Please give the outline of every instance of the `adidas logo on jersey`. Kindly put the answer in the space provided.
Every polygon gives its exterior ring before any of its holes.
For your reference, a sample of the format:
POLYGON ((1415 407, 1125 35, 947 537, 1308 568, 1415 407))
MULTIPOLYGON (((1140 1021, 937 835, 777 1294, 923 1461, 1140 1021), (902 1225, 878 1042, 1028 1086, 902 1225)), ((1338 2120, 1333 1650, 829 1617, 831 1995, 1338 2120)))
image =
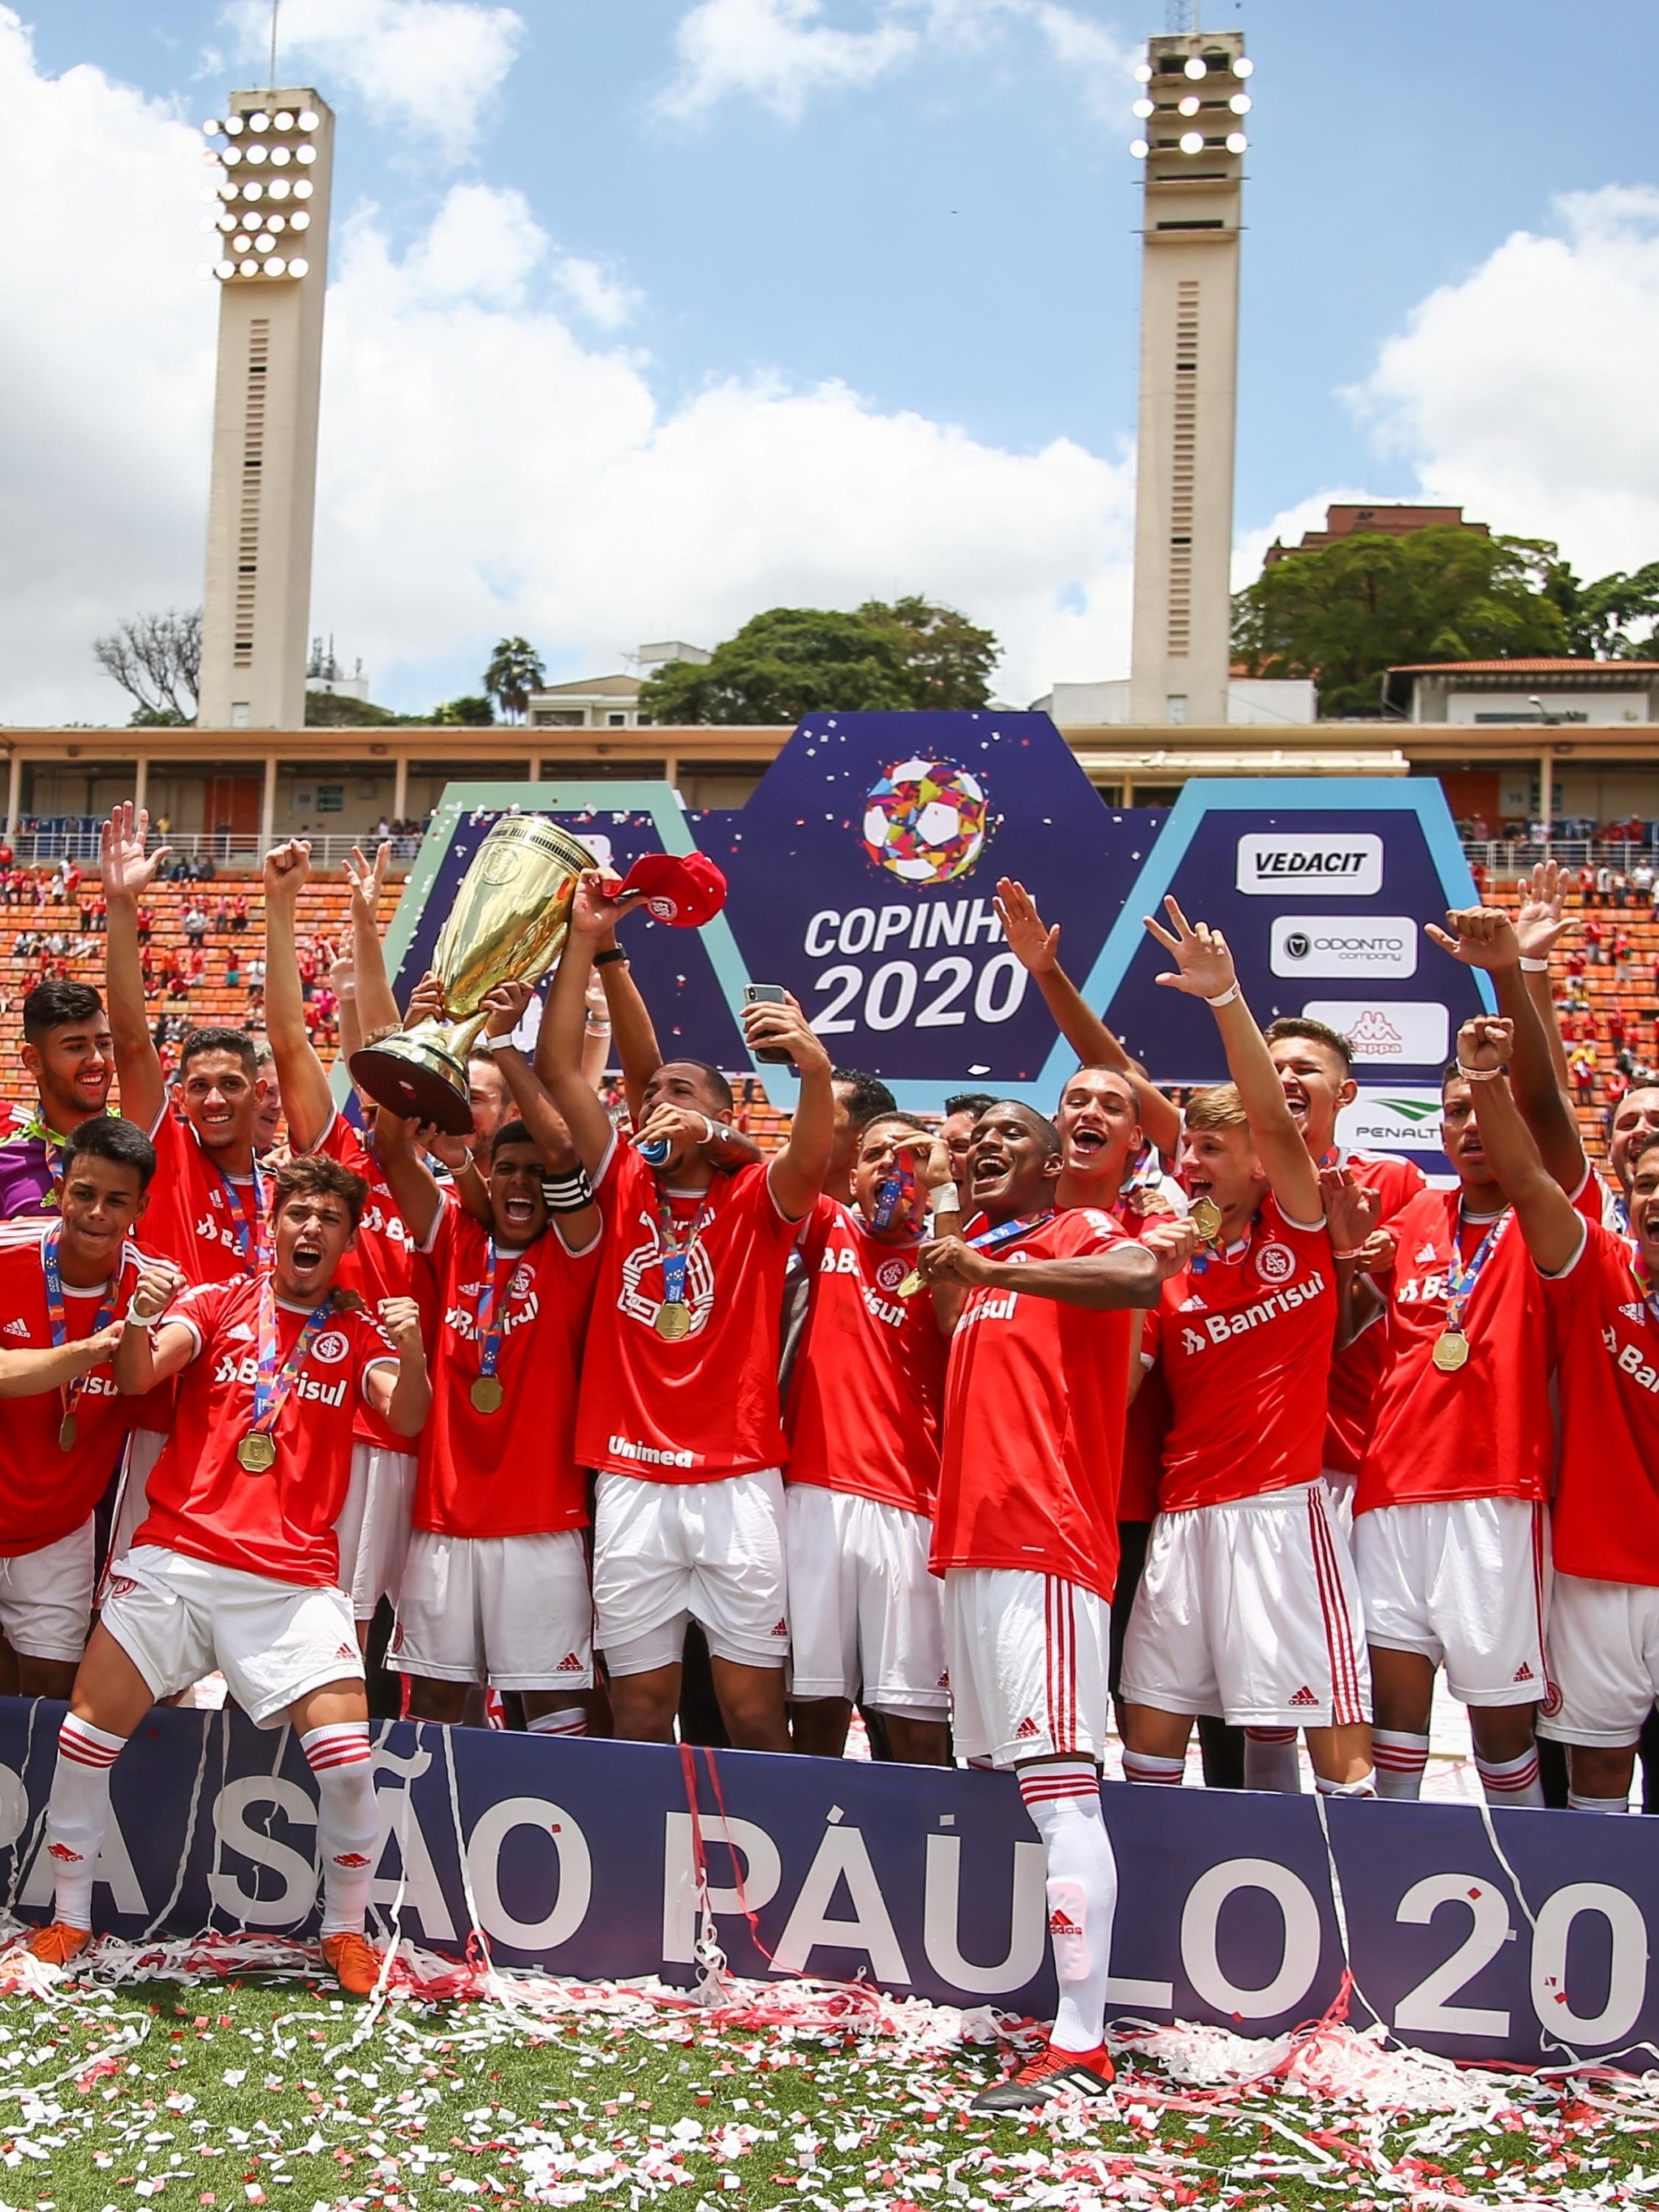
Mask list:
POLYGON ((1620 1305, 1619 1310, 1623 1316, 1638 1323, 1644 1323, 1647 1317, 1647 1309, 1642 1303, 1632 1303, 1620 1305))
POLYGON ((1042 1732, 1034 1719, 1029 1715, 1023 1719, 1015 1730, 1016 1739, 1024 1740, 1039 1736, 1042 1732))
POLYGON ((1534 1672, 1528 1663, 1523 1661, 1515 1672, 1512 1680, 1515 1683, 1522 1683, 1534 1680, 1534 1672))
POLYGON ((1434 1245, 1431 1243, 1419 1249, 1415 1255, 1414 1265, 1425 1266, 1433 1264, 1437 1257, 1434 1245))
POLYGON ((564 1672, 577 1672, 585 1671, 581 1662, 578 1655, 573 1651, 567 1654, 565 1657, 560 1662, 556 1671, 564 1672))
POLYGON ((1322 1273, 1316 1268, 1303 1283, 1291 1283, 1251 1304, 1208 1316, 1203 1335, 1190 1328, 1183 1330, 1183 1351, 1194 1355, 1211 1344, 1219 1345, 1231 1337, 1242 1335, 1291 1312, 1322 1294, 1326 1287, 1322 1273))
POLYGON ((1289 1698, 1291 1706, 1300 1709, 1316 1706, 1321 1702, 1311 1690, 1304 1685, 1289 1698))
POLYGON ((0 1333, 9 1337, 13 1337, 27 1340, 29 1334, 27 1323, 20 1318, 8 1321, 0 1333))

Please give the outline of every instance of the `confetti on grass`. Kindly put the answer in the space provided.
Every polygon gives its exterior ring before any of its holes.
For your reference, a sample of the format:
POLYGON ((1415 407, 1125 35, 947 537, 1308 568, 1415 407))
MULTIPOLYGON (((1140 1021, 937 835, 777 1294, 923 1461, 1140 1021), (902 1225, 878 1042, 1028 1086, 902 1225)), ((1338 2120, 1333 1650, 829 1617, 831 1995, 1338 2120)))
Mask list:
POLYGON ((362 2007, 334 1996, 312 1949, 276 1940, 213 1937, 190 1943, 96 1944, 70 1979, 7 1954, 0 2007, 0 2212, 119 2212, 143 2202, 216 2212, 490 2212, 511 2205, 716 2208, 799 2204, 826 2212, 1085 2212, 1104 2205, 1270 2212, 1491 2206, 1562 2212, 1659 2203, 1659 2077, 1463 2069, 1326 2020, 1279 2040, 1254 2042, 1212 2027, 1148 2028, 1118 2039, 1119 2090, 1106 2104, 1069 2101, 1036 2118, 990 2122, 969 2113, 970 2098, 1033 2040, 1030 2022, 888 1998, 860 1984, 717 1983, 713 2003, 654 1983, 580 1984, 456 1964, 401 1945, 379 1998, 362 2007))

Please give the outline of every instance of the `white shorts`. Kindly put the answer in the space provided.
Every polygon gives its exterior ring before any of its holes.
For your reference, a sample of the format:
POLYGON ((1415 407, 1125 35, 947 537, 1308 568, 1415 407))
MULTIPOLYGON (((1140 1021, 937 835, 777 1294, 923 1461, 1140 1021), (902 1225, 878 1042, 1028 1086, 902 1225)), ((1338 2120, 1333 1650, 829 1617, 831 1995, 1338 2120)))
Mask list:
POLYGON ((130 1435, 125 1466, 117 1498, 106 1561, 112 1564, 131 1549, 132 1540, 148 1512, 148 1480, 168 1438, 164 1432, 136 1428, 130 1435))
POLYGON ((511 1691, 585 1690, 592 1686, 592 1603, 583 1533, 576 1530, 494 1538, 462 1538, 418 1529, 411 1536, 388 1664, 408 1674, 442 1681, 484 1684, 511 1691))
POLYGON ((860 1698, 872 1709, 944 1719, 949 1708, 939 1583, 927 1570, 933 1527, 927 1518, 894 1504, 804 1483, 786 1487, 786 1542, 793 1664, 792 1695, 801 1699, 860 1698))
POLYGON ((1370 1681, 1359 1598, 1352 1562, 1323 1480, 1257 1497, 1160 1515, 1152 1527, 1145 1571, 1126 1636, 1120 1693, 1124 1701, 1178 1715, 1221 1714, 1234 1726, 1316 1727, 1362 1723, 1370 1717, 1370 1681))
POLYGON ((104 1626, 136 1665, 158 1702, 217 1669, 223 1674, 230 1695, 261 1728, 276 1725, 295 1700, 328 1683, 364 1677, 349 1602, 338 1588, 291 1584, 196 1559, 161 1547, 144 1546, 119 1558, 106 1578, 101 1618, 104 1626))
POLYGON ((1550 1739, 1589 1747, 1623 1748, 1635 1744, 1659 1694, 1659 1588, 1589 1579, 1558 1572, 1554 1577, 1548 1623, 1548 1657, 1559 1701, 1554 1711, 1540 1714, 1536 1732, 1550 1739))
POLYGON ((29 1659, 77 1664, 87 1643, 94 1591, 95 1534, 94 1517, 90 1515, 82 1527, 52 1544, 23 1554, 0 1559, 0 1629, 15 1653, 29 1659))
POLYGON ((1444 1668, 1450 1695, 1468 1706, 1502 1707, 1549 1701, 1543 1631, 1551 1573, 1547 1510, 1522 1498, 1487 1498, 1407 1504, 1376 1509, 1358 1516, 1352 1541, 1369 1643, 1374 1648, 1419 1654, 1444 1668))
POLYGON ((593 1569, 595 1638, 612 1675, 633 1674, 680 1662, 687 1625, 694 1619, 704 1629, 712 1656, 738 1664, 782 1668, 789 1650, 783 1535, 783 1483, 779 1469, 769 1469, 701 1484, 664 1483, 607 1471, 597 1476, 593 1569))
POLYGON ((398 1603, 410 1537, 410 1517, 417 1465, 416 1455, 359 1439, 353 1442, 350 1477, 346 1502, 335 1525, 339 1548, 339 1582, 352 1600, 355 1616, 360 1621, 372 1620, 382 1595, 398 1603))
POLYGON ((1110 1605, 1097 1595, 1068 1581, 1023 1569, 951 1569, 943 1578, 943 1613, 953 1711, 954 1744, 957 1754, 1008 1768, 1027 1760, 1069 1755, 1100 1761, 1107 1723, 1110 1605))

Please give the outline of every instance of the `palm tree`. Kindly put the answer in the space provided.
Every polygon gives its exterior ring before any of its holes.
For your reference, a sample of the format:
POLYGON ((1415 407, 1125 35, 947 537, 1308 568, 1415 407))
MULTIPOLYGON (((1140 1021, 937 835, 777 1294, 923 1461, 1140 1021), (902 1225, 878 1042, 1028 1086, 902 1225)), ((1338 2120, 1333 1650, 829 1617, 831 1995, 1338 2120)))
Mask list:
POLYGON ((545 684, 545 672, 541 659, 524 636, 512 636, 499 641, 483 679, 486 691, 497 702, 507 720, 520 720, 527 710, 530 693, 545 684))

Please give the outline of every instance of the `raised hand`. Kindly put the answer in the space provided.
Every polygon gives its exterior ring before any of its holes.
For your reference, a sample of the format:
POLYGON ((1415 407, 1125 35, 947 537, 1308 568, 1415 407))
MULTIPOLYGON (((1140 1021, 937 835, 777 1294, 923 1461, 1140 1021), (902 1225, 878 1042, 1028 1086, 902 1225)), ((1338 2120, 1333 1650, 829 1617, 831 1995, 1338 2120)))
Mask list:
POLYGON ((1425 934, 1462 964, 1491 971, 1514 967, 1522 955, 1514 925, 1502 909, 1479 907, 1447 912, 1447 930, 1432 924, 1425 925, 1425 934))
POLYGON ((1327 1222, 1334 1249, 1340 1253, 1357 1253, 1366 1246, 1381 1218, 1380 1194, 1358 1183, 1350 1170, 1333 1166, 1321 1170, 1319 1180, 1327 1222))
POLYGON ((129 801, 116 805, 100 833, 100 872, 106 900, 134 899, 151 886, 163 861, 173 849, 164 845, 147 852, 149 816, 147 810, 137 809, 129 801))
POLYGON ((1457 1036, 1456 1058, 1460 1069, 1496 1072, 1507 1067, 1513 1048, 1514 1026, 1511 1021, 1482 1013, 1463 1023, 1457 1036))
POLYGON ((1139 1233, 1139 1241, 1158 1260, 1161 1280, 1167 1281, 1187 1267, 1199 1246, 1199 1233, 1190 1219, 1172 1215, 1150 1219, 1139 1233))
POLYGON ((380 1327, 400 1357, 418 1354, 422 1349, 421 1309, 416 1301, 411 1297, 389 1297, 380 1301, 376 1310, 380 1327))
POLYGON ((569 927, 573 933, 599 940, 605 939, 631 907, 614 896, 621 880, 612 873, 596 868, 584 871, 579 878, 574 897, 569 927))
POLYGON ((447 1012, 442 983, 434 971, 428 970, 416 985, 410 995, 404 1014, 405 1026, 410 1028, 423 1021, 445 1021, 447 1012))
POLYGON ((1005 877, 997 883, 993 902, 1011 951, 1026 970, 1036 975, 1050 972, 1057 966, 1060 926, 1045 926, 1031 896, 1022 884, 1005 877))
POLYGON ((507 981, 495 987, 480 1003, 489 1017, 484 1033, 492 1037, 508 1037, 514 1034, 536 995, 533 986, 521 981, 507 981))
POLYGON ((1234 959, 1221 933, 1204 922, 1190 925, 1173 896, 1168 896, 1164 902, 1174 929, 1166 929, 1151 916, 1142 917, 1148 933, 1176 960, 1176 971, 1160 973, 1156 979, 1158 984, 1211 1000, 1237 987, 1234 959))
POLYGON ((455 1176, 460 1175, 471 1162, 471 1138, 465 1134, 455 1135, 440 1130, 432 1125, 422 1125, 416 1131, 416 1141, 420 1149, 437 1160, 455 1176))
POLYGON ((283 898, 291 903, 311 878, 310 843, 304 840, 291 840, 275 848, 266 855, 262 873, 266 902, 283 898))
POLYGON ((1577 926, 1577 917, 1565 908, 1565 877, 1559 863, 1550 860, 1535 863, 1529 879, 1523 878, 1521 886, 1522 896, 1513 926, 1522 958, 1545 958, 1565 934, 1577 926))
POLYGON ((343 870, 351 889, 354 903, 362 903, 378 930, 380 901, 387 877, 392 854, 391 842, 380 843, 372 864, 355 845, 343 870))
POLYGON ((147 1322, 162 1313, 185 1287, 185 1279, 182 1271, 170 1261, 158 1260, 140 1272, 129 1307, 129 1317, 147 1322))
POLYGON ((926 1192, 955 1182, 955 1171, 948 1147, 936 1134, 918 1132, 915 1136, 899 1140, 893 1147, 894 1152, 917 1155, 913 1162, 919 1187, 926 1192))
POLYGON ((781 1001, 757 1001, 743 1009, 742 1022, 746 1043, 757 1053, 765 1049, 782 1049, 799 1071, 830 1066, 828 1053, 793 995, 781 1001))
POLYGON ((974 1249, 959 1237, 950 1236, 925 1242, 915 1255, 915 1267, 926 1281, 955 1280, 971 1287, 987 1282, 997 1273, 999 1263, 974 1249))

